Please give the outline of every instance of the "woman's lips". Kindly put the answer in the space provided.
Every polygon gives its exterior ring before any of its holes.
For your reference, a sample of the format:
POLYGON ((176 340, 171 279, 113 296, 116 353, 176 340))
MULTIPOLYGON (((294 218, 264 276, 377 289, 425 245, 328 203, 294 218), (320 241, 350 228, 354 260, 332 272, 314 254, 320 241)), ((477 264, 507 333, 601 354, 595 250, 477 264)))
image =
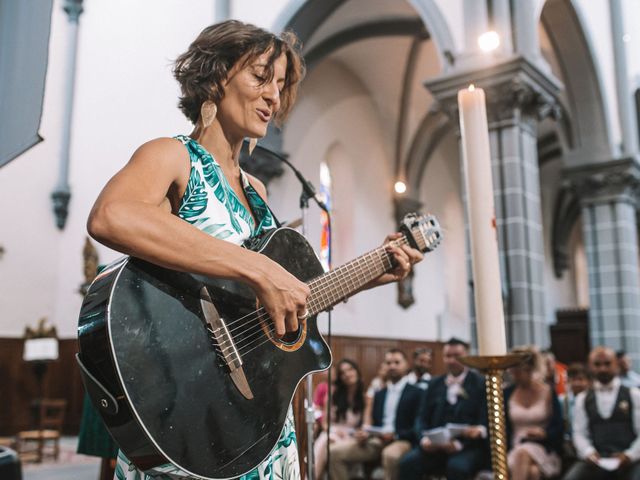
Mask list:
POLYGON ((261 120, 267 123, 271 120, 270 119, 271 115, 269 111, 265 110, 257 109, 256 111, 261 120))

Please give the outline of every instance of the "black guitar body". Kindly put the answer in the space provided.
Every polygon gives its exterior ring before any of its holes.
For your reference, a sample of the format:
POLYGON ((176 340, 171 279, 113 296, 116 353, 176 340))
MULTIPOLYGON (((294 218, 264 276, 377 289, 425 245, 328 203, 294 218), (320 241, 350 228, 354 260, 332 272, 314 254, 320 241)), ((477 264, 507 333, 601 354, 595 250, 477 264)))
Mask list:
MULTIPOLYGON (((266 458, 276 443, 283 427, 291 399, 299 382, 308 373, 329 368, 331 352, 318 331, 315 316, 308 318, 296 337, 281 342, 269 335, 267 319, 255 319, 256 299, 254 292, 244 284, 180 273, 127 257, 107 267, 94 281, 83 304, 79 324, 79 358, 87 390, 111 433, 127 457, 143 470, 169 462, 195 475, 205 478, 234 478, 248 472, 266 458), (204 285, 216 310, 228 326, 243 363, 242 367, 254 398, 247 398, 230 378, 229 370, 207 326, 201 300, 204 285)), ((307 282, 323 273, 322 267, 308 242, 294 230, 282 228, 272 232, 250 247, 274 260, 299 279, 307 282)))

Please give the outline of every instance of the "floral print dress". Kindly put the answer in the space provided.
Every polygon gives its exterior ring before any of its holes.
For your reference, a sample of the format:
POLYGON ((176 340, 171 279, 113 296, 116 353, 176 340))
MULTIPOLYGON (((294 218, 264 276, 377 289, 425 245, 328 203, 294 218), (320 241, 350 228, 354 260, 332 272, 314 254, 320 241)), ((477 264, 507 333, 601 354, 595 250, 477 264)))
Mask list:
MULTIPOLYGON (((258 223, 257 227, 251 214, 240 201, 224 175, 219 164, 215 160, 199 143, 187 136, 180 135, 175 138, 182 142, 189 152, 191 165, 189 181, 178 212, 178 216, 203 231, 217 238, 232 242, 239 245, 249 238, 260 234, 265 230, 277 227, 275 219, 262 199, 249 182, 245 173, 241 171, 242 182, 245 194, 258 223)), ((292 411, 289 407, 289 412, 279 439, 271 454, 255 469, 239 478, 239 480, 300 480, 297 446, 292 411)), ((200 479, 183 471, 170 463, 156 467, 151 471, 141 472, 119 450, 114 480, 183 480, 200 479)))

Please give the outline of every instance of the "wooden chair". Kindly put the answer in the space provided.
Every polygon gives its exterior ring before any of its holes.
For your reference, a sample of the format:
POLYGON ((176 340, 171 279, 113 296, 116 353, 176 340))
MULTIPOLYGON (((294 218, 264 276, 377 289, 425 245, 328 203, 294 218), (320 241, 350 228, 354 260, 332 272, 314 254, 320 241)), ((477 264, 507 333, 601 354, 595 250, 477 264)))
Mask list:
POLYGON ((38 463, 42 462, 44 457, 50 455, 57 461, 59 456, 59 441, 63 425, 66 406, 67 402, 63 399, 41 399, 39 403, 37 411, 38 411, 37 428, 33 430, 23 431, 19 432, 17 436, 17 450, 23 462, 33 461, 38 463))

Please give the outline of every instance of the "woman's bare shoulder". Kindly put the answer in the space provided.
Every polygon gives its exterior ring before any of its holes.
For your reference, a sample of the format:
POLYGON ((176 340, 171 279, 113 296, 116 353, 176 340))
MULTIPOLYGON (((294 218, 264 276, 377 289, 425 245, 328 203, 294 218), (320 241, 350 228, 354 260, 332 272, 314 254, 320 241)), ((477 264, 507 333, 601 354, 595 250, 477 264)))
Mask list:
POLYGON ((151 159, 173 161, 188 158, 188 151, 179 139, 168 137, 160 137, 146 142, 136 149, 132 157, 132 160, 143 159, 151 159))

